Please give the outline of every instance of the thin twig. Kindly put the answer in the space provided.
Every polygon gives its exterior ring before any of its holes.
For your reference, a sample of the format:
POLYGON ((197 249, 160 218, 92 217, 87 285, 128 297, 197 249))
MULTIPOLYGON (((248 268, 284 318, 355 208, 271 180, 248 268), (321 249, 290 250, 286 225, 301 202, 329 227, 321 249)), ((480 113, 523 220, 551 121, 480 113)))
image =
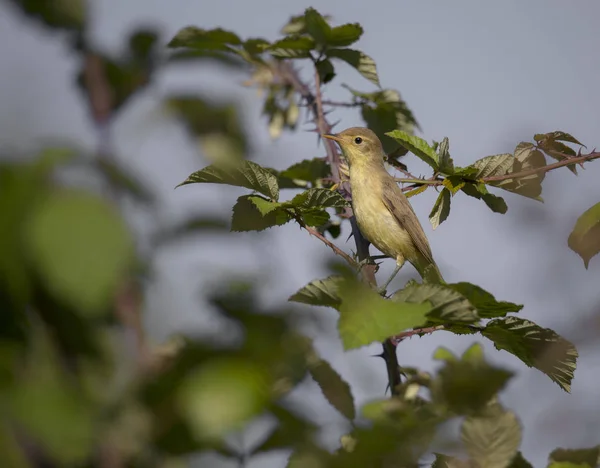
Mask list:
POLYGON ((445 329, 444 325, 437 325, 439 326, 426 327, 422 328, 418 328, 398 334, 391 338, 394 342, 398 343, 403 340, 411 337, 417 335, 421 335, 430 334, 436 331, 445 329))
POLYGON ((358 267, 358 263, 350 256, 342 250, 320 233, 316 229, 303 225, 302 227, 310 234, 316 237, 329 247, 338 255, 342 257, 352 266, 356 268, 358 267))
POLYGON ((323 106, 344 107, 358 107, 362 105, 362 103, 360 102, 343 102, 327 100, 322 100, 322 104, 323 106))

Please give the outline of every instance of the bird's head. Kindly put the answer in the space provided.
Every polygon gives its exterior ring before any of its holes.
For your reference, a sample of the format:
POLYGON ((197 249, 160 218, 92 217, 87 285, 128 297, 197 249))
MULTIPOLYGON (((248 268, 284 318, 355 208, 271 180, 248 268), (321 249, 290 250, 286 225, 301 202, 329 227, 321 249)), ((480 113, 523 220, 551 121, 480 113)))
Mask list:
POLYGON ((378 137, 372 130, 362 127, 353 127, 336 134, 322 134, 323 137, 337 142, 340 147, 345 158, 350 165, 356 164, 383 163, 384 152, 383 147, 378 137))

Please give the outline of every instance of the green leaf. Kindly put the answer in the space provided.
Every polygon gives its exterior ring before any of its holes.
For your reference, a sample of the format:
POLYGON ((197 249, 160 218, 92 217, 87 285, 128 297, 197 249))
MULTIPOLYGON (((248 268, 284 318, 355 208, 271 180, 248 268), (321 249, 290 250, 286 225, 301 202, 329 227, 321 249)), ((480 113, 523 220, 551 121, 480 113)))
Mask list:
POLYGON ((439 194, 429 215, 430 221, 434 230, 443 222, 447 219, 450 211, 451 201, 451 192, 445 187, 439 194))
POLYGON ((553 463, 570 463, 577 467, 585 467, 596 468, 600 462, 600 446, 596 446, 588 449, 569 449, 557 448, 550 454, 549 458, 550 466, 554 466, 553 463))
MULTIPOLYGON (((537 143, 539 148, 543 150, 547 155, 558 161, 566 160, 569 157, 576 157, 577 153, 573 149, 566 145, 558 141, 551 139, 545 139, 537 143)), ((577 174, 576 165, 572 164, 567 166, 576 176, 577 174)))
POLYGON ((93 316, 105 314, 110 307, 117 291, 132 268, 135 260, 132 237, 125 222, 113 207, 100 198, 86 192, 73 190, 62 190, 48 193, 31 214, 25 231, 24 238, 30 254, 30 260, 40 276, 52 293, 76 309, 93 316))
POLYGON ((515 456, 512 461, 508 468, 533 468, 533 465, 532 465, 525 459, 520 451, 515 455, 515 456))
POLYGON ((235 50, 228 46, 238 46, 242 44, 241 39, 235 33, 219 28, 208 30, 193 26, 189 26, 180 30, 168 44, 168 47, 173 48, 185 47, 200 50, 215 50, 231 52, 235 50))
POLYGON ((220 167, 213 165, 208 166, 201 170, 193 173, 182 183, 177 187, 194 183, 212 183, 233 185, 248 188, 256 191, 276 201, 279 196, 279 189, 277 181, 277 177, 268 170, 253 162, 249 161, 243 161, 238 164, 229 166, 220 167))
POLYGON ((429 302, 434 307, 427 315, 428 320, 445 323, 450 322, 473 322, 477 321, 479 317, 475 308, 466 297, 449 286, 428 283, 422 284, 411 281, 401 290, 395 293, 392 297, 392 301, 398 302, 419 303, 429 302))
POLYGON ((426 315, 431 309, 431 305, 427 303, 417 304, 390 301, 383 298, 365 284, 352 281, 347 281, 341 285, 339 292, 342 302, 339 309, 340 315, 338 327, 345 351, 370 344, 375 341, 382 341, 389 337, 424 324, 427 320, 426 315))
POLYGON ((335 76, 335 71, 333 65, 330 60, 326 59, 325 60, 321 60, 316 63, 316 68, 319 74, 320 79, 321 83, 325 84, 331 81, 335 76))
POLYGON ((329 306, 337 309, 341 303, 339 295, 339 287, 345 279, 340 276, 331 276, 321 280, 314 280, 299 290, 287 300, 310 305, 321 306, 329 306))
POLYGON ((472 460, 479 466, 489 468, 507 468, 517 453, 521 443, 522 433, 521 425, 513 412, 497 412, 486 416, 474 417, 466 417, 461 429, 461 437, 472 460))
POLYGON ((266 49, 272 56, 279 58, 307 58, 311 57, 310 51, 315 49, 316 46, 314 40, 308 37, 302 36, 291 36, 275 42, 266 49))
POLYGON ((295 196, 291 201, 286 203, 286 205, 309 208, 316 207, 344 207, 348 205, 348 202, 336 191, 323 188, 312 188, 295 196))
POLYGON ((549 329, 542 328, 530 321, 514 317, 492 320, 481 333, 493 342, 496 348, 500 350, 505 350, 514 355, 530 367, 534 367, 546 374, 549 378, 558 384, 563 390, 570 392, 578 355, 576 348, 572 344, 549 329))
POLYGON ((259 196, 253 196, 251 195, 246 198, 252 202, 261 215, 265 216, 281 207, 281 203, 274 202, 259 196))
POLYGON ((317 359, 309 364, 309 371, 314 381, 318 384, 329 403, 345 417, 352 421, 355 417, 355 410, 354 401, 350 387, 342 378, 331 366, 328 362, 321 359, 317 359))
POLYGON ((150 203, 154 201, 154 197, 151 191, 139 180, 134 176, 121 168, 114 162, 101 157, 96 162, 97 167, 105 176, 109 181, 112 186, 129 194, 139 201, 146 203, 150 203))
POLYGON ((87 3, 83 0, 56 0, 51 2, 34 0, 12 0, 13 4, 22 9, 24 13, 33 17, 50 27, 74 31, 81 31, 85 26, 87 3))
POLYGON ((473 178, 479 179, 489 177, 504 175, 512 171, 514 160, 513 155, 507 153, 484 157, 475 162, 470 166, 478 169, 473 178))
POLYGON ((360 51, 352 49, 329 49, 326 55, 330 58, 336 58, 344 61, 353 67, 364 77, 373 83, 377 86, 380 86, 376 64, 372 58, 360 51))
POLYGON ((323 158, 316 158, 314 159, 301 161, 280 172, 280 176, 295 180, 300 180, 313 183, 329 175, 330 171, 329 165, 323 158))
POLYGON ((480 287, 467 282, 459 282, 461 283, 447 284, 448 287, 458 292, 468 299, 471 304, 477 309, 478 315, 482 318, 491 318, 504 317, 507 313, 518 312, 524 307, 510 302, 496 301, 494 296, 480 287))
POLYGON ((301 216, 303 220, 306 225, 311 226, 317 227, 323 225, 329 221, 330 217, 329 213, 321 209, 315 208, 309 209, 301 209, 301 216))
POLYGON ((350 24, 346 24, 332 28, 327 41, 328 45, 334 47, 347 47, 359 40, 363 33, 363 29, 359 23, 352 23, 350 24))
POLYGON ((306 32, 314 39, 316 43, 322 46, 326 45, 331 34, 331 28, 323 16, 318 11, 313 8, 307 8, 304 15, 306 32))
POLYGON ((236 205, 233 208, 233 212, 231 224, 231 231, 237 232, 252 231, 261 231, 270 227, 282 225, 288 222, 292 219, 290 215, 281 209, 269 209, 272 207, 258 200, 260 197, 249 195, 238 197, 236 205))
POLYGON ((444 358, 444 366, 440 370, 437 377, 432 383, 431 389, 434 400, 447 406, 451 412, 461 415, 468 415, 479 414, 499 391, 503 389, 513 374, 503 369, 491 366, 485 362, 481 345, 475 344, 466 350, 460 360, 450 357, 444 358))
POLYGON ((438 155, 434 149, 424 140, 416 136, 412 135, 400 130, 395 130, 385 134, 393 138, 409 151, 417 156, 436 171, 439 171, 439 162, 438 155))
POLYGON ((597 203, 582 214, 578 219, 568 239, 568 246, 583 259, 586 270, 589 265, 590 259, 600 252, 600 203, 597 203))
POLYGON ((432 468, 471 468, 471 464, 469 462, 461 460, 457 458, 442 454, 435 453, 435 460, 431 467, 432 468))
POLYGON ((449 152, 449 139, 445 136, 438 148, 439 160, 440 161, 439 166, 442 173, 448 174, 452 174, 454 171, 454 164, 449 152))
POLYGON ((584 147, 586 146, 579 142, 576 138, 569 134, 565 132, 559 131, 550 132, 545 134, 538 134, 534 135, 534 140, 538 142, 547 139, 551 140, 564 141, 576 144, 584 147))
POLYGON ((467 182, 461 177, 452 175, 445 178, 442 183, 444 187, 450 190, 451 194, 454 195, 465 186, 467 182))

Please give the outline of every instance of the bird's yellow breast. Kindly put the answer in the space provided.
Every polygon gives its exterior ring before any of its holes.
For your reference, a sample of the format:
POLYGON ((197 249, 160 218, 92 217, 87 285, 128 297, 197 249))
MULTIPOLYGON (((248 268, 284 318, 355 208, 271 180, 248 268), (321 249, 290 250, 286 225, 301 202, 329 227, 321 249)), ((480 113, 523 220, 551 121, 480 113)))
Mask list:
POLYGON ((402 228, 396 219, 383 203, 383 188, 378 177, 369 177, 369 171, 360 168, 350 169, 350 179, 353 199, 352 204, 357 223, 362 233, 378 250, 391 257, 398 260, 413 260, 417 254, 413 243, 406 230, 402 228))

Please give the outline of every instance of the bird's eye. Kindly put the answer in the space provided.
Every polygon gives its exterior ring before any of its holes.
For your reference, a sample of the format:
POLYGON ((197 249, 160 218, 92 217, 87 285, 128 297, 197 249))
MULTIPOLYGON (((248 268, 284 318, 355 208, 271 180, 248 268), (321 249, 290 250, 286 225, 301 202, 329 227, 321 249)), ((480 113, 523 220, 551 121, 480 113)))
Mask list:
POLYGON ((361 144, 363 140, 362 139, 361 137, 356 137, 354 140, 355 143, 357 144, 361 144))

